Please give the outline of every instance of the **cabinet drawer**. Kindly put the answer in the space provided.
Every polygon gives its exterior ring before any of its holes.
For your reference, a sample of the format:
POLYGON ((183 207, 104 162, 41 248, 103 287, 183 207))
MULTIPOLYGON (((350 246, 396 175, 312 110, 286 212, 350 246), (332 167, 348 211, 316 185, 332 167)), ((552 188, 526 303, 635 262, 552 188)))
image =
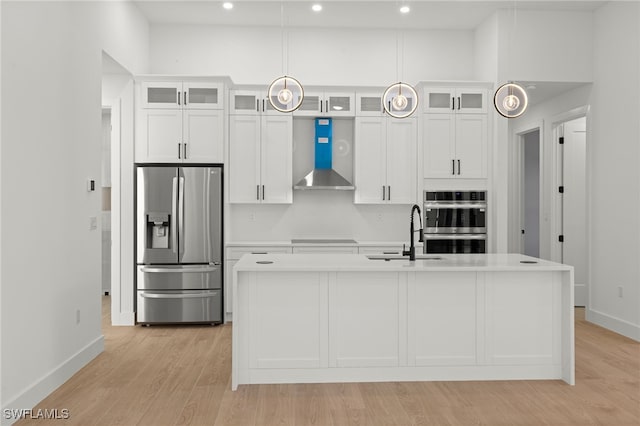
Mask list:
POLYGON ((240 259, 243 255, 248 254, 262 254, 285 253, 292 253, 292 250, 290 246, 259 246, 255 247, 228 247, 226 250, 226 260, 235 260, 240 259))

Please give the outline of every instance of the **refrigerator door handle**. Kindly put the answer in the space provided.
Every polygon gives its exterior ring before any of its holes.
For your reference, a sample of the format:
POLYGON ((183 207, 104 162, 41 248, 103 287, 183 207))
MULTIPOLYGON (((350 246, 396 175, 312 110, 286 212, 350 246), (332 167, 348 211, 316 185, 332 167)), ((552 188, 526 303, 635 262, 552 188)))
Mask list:
POLYGON ((184 177, 180 176, 178 179, 179 183, 178 198, 178 216, 179 214, 178 224, 179 260, 184 252, 184 188, 184 177))
POLYGON ((149 293, 141 292, 140 295, 142 298, 163 299, 177 299, 200 298, 209 298, 218 296, 218 291, 212 291, 214 292, 198 293, 187 293, 183 294, 169 293, 149 293))
POLYGON ((213 266, 204 266, 200 268, 186 268, 182 269, 174 268, 168 268, 150 267, 144 266, 140 268, 140 272, 149 273, 181 273, 179 274, 188 273, 201 273, 214 272, 220 269, 219 267, 213 266))
POLYGON ((172 252, 177 253, 178 240, 177 231, 177 205, 176 201, 178 186, 177 181, 177 177, 173 177, 172 186, 172 204, 171 227, 171 231, 170 229, 172 240, 172 252))

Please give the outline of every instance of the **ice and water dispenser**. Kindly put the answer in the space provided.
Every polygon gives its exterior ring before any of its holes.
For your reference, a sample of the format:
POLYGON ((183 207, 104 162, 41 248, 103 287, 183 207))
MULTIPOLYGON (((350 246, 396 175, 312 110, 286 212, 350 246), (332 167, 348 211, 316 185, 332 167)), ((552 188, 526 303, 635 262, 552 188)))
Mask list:
POLYGON ((170 225, 170 213, 154 212, 147 213, 147 229, 146 236, 147 234, 146 248, 159 249, 166 249, 170 248, 170 238, 169 238, 171 230, 170 225))

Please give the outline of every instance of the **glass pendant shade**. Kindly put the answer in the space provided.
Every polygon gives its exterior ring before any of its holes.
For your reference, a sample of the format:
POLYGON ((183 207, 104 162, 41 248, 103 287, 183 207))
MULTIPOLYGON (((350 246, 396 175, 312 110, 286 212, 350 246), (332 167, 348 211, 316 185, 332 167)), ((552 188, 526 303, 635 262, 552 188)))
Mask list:
POLYGON ((528 98, 525 89, 516 83, 505 83, 496 90, 494 97, 494 104, 498 113, 504 117, 509 118, 514 118, 523 114, 527 108, 528 104, 528 98))
POLYGON ((382 98, 383 108, 386 113, 395 118, 406 118, 413 114, 417 108, 418 104, 418 98, 415 89, 411 86, 405 83, 398 82, 388 87, 385 91, 382 98))
POLYGON ((271 83, 268 89, 268 99, 273 108, 281 112, 292 112, 299 108, 302 103, 304 96, 304 91, 302 86, 299 81, 292 77, 286 76, 278 78, 271 83))

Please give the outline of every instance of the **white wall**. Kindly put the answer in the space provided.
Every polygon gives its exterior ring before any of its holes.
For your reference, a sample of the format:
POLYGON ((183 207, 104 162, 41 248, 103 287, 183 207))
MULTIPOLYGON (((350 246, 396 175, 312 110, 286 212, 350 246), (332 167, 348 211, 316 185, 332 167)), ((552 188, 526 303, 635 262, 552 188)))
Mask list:
MULTIPOLYGON (((404 60, 400 69, 402 75, 398 76, 396 70, 396 32, 392 30, 364 30, 301 28, 289 29, 288 74, 296 77, 305 85, 337 85, 386 86, 400 78, 413 84, 421 80, 471 80, 474 75, 474 31, 405 31, 404 36, 404 60)), ((170 25, 152 25, 150 46, 151 70, 154 74, 229 75, 236 84, 262 84, 266 86, 275 78, 283 74, 281 32, 278 27, 225 27, 170 25)))
POLYGON ((593 12, 555 10, 551 11, 531 10, 521 10, 516 7, 515 14, 513 8, 498 12, 499 24, 499 80, 565 81, 588 82, 592 80, 593 61, 593 12))
POLYGON ((94 178, 100 187, 101 122, 101 56, 103 48, 108 48, 112 57, 130 65, 134 72, 145 72, 147 23, 133 4, 118 2, 12 2, 2 1, 2 160, 1 165, 2 219, 1 324, 2 364, 1 368, 2 408, 30 408, 67 379, 102 350, 100 291, 100 232, 89 230, 89 216, 100 216, 100 191, 86 192, 86 178, 94 178), (77 324, 77 310, 81 320, 77 324))
POLYGON ((636 2, 613 2, 599 9, 595 14, 594 49, 594 82, 591 103, 591 138, 587 142, 589 165, 590 260, 590 302, 587 313, 588 319, 609 328, 640 340, 640 223, 640 173, 637 166, 640 155, 640 96, 640 4, 636 2), (617 294, 617 286, 622 286, 624 295, 621 299, 617 294), (623 208, 611 208, 622 201, 623 208))

